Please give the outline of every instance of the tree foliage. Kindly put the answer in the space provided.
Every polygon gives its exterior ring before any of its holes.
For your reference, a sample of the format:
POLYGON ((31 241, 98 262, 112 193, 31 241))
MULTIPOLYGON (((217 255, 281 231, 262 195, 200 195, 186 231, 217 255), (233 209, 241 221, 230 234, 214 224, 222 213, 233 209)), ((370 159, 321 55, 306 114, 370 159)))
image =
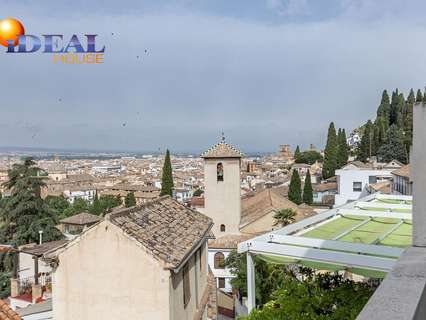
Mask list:
POLYGON ((327 179, 335 175, 335 171, 337 167, 337 153, 338 149, 336 132, 335 127, 332 121, 329 126, 328 132, 327 141, 324 153, 324 158, 322 174, 324 179, 327 179))
POLYGON ((311 177, 310 172, 308 169, 305 178, 304 186, 303 191, 303 203, 310 205, 313 203, 313 190, 311 182, 311 177))
POLYGON ((406 149, 404 143, 404 138, 400 129, 396 125, 392 125, 389 129, 386 135, 386 138, 383 144, 378 151, 378 155, 380 160, 384 162, 388 162, 395 159, 403 163, 407 163, 407 154, 406 149))
POLYGON ((299 152, 299 156, 296 158, 295 159, 295 163, 304 163, 312 165, 313 164, 317 161, 321 162, 324 160, 323 159, 322 155, 318 152, 314 150, 306 150, 308 151, 299 152))
POLYGON ((295 150, 294 156, 295 162, 297 162, 301 154, 300 148, 298 144, 295 150))
POLYGON ((372 120, 368 120, 364 127, 363 133, 360 144, 359 145, 357 155, 357 160, 364 162, 365 162, 369 159, 370 159, 373 154, 374 147, 373 145, 374 141, 373 136, 374 131, 373 130, 373 125, 371 121, 372 120))
POLYGON ((54 211, 50 209, 46 203, 41 197, 41 188, 45 186, 45 176, 40 175, 41 169, 39 169, 31 158, 26 158, 22 163, 14 164, 12 168, 8 171, 9 181, 3 185, 12 192, 0 210, 0 241, 3 243, 10 243, 16 245, 21 245, 39 241, 39 230, 43 231, 43 240, 50 241, 60 239, 62 235, 59 230, 55 228, 58 221, 54 211))
POLYGON ((167 195, 172 196, 174 184, 173 181, 172 167, 171 163, 170 154, 169 150, 167 149, 162 172, 162 186, 160 195, 167 195))
POLYGON ((201 195, 205 192, 199 188, 197 189, 193 192, 193 196, 196 197, 202 196, 201 195))
POLYGON ((289 200, 290 200, 299 205, 300 204, 302 203, 302 197, 301 182, 300 177, 298 171, 294 169, 292 175, 289 187, 288 196, 289 200))
POLYGON ((377 116, 375 120, 367 122, 362 128, 362 133, 361 142, 357 150, 357 159, 366 162, 371 156, 376 156, 380 157, 379 150, 383 150, 382 146, 386 143, 385 140, 389 131, 391 126, 395 126, 401 132, 406 155, 408 161, 409 153, 413 138, 413 108, 415 103, 424 102, 425 98, 421 90, 417 90, 416 95, 411 88, 406 99, 404 98, 404 94, 395 89, 392 93, 391 100, 386 90, 383 91, 381 102, 377 110, 377 116))
MULTIPOLYGON (((310 268, 292 265, 283 265, 268 263, 254 255, 255 271, 255 282, 256 304, 259 308, 255 310, 247 317, 240 319, 249 320, 278 320, 292 320, 296 319, 303 320, 328 320, 355 319, 374 291, 374 287, 366 283, 347 280, 337 273, 315 274, 310 268)), ((246 283, 247 273, 246 254, 238 254, 235 250, 230 253, 225 262, 226 266, 235 277, 231 281, 232 287, 239 292, 241 296, 247 296, 247 287, 246 283)))
POLYGON ((275 221, 274 225, 283 227, 292 223, 295 221, 295 217, 297 213, 294 209, 290 208, 286 208, 288 209, 282 209, 275 213, 273 217, 275 221))
POLYGON ((347 144, 347 141, 345 129, 343 128, 344 129, 339 129, 337 139, 338 148, 337 155, 337 168, 340 168, 347 164, 349 155, 349 148, 347 144))
POLYGON ((345 280, 342 275, 335 273, 315 274, 311 272, 304 274, 301 280, 289 274, 285 274, 279 289, 272 293, 272 300, 263 305, 261 309, 256 309, 247 317, 241 319, 252 320, 292 320, 296 319, 303 320, 350 320, 356 318, 371 296, 374 292, 375 288, 366 283, 349 280, 345 280))
POLYGON ((132 207, 136 205, 136 200, 135 196, 133 192, 130 192, 126 195, 125 200, 125 207, 132 207))

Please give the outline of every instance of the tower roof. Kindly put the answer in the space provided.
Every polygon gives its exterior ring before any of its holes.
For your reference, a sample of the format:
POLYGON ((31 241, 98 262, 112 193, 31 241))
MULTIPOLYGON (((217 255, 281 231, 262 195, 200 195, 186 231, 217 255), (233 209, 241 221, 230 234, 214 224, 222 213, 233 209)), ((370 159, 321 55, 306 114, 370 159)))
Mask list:
POLYGON ((239 158, 243 157, 243 155, 241 151, 240 151, 236 148, 235 147, 228 144, 224 141, 222 139, 222 141, 213 146, 206 151, 201 154, 202 159, 203 158, 239 158))

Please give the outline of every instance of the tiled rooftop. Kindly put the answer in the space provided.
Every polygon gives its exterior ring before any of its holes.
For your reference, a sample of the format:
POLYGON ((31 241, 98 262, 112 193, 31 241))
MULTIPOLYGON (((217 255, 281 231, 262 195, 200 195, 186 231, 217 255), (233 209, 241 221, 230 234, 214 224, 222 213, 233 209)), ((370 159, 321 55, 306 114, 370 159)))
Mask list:
POLYGON ((22 319, 16 312, 12 310, 8 304, 2 300, 0 300, 0 320, 22 320, 22 319))
POLYGON ((165 262, 166 268, 171 269, 178 268, 195 247, 199 244, 202 239, 207 236, 213 224, 212 220, 204 215, 188 208, 169 197, 165 196, 137 207, 123 209, 110 214, 109 218, 111 222, 119 227, 132 237, 141 243, 154 257, 165 262))
POLYGON ((221 143, 218 143, 203 153, 201 155, 202 158, 239 158, 243 157, 243 154, 236 148, 228 144, 223 141, 219 142, 221 143))

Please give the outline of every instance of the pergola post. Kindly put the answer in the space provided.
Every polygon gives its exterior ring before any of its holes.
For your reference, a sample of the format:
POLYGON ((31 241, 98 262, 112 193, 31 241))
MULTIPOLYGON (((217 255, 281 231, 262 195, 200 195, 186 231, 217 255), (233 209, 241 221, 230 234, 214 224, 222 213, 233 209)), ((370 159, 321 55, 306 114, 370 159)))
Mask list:
POLYGON ((254 263, 253 256, 248 250, 247 252, 247 293, 248 295, 247 304, 249 314, 256 306, 255 303, 255 267, 254 263))

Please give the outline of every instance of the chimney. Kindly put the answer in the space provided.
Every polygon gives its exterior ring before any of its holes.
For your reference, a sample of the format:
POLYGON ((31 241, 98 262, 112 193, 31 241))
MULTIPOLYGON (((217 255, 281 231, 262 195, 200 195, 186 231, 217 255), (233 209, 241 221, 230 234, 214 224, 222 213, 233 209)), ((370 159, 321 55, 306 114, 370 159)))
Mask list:
POLYGON ((411 174, 413 178, 413 246, 426 247, 426 104, 421 102, 414 105, 413 124, 413 144, 411 160, 411 174))

